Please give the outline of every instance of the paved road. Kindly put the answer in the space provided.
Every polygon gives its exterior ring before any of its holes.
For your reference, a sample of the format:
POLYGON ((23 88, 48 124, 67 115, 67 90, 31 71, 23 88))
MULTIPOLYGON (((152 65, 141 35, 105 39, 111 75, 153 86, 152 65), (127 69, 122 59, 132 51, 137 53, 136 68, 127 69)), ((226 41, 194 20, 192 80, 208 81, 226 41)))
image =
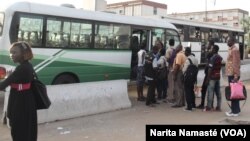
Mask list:
MULTIPOLYGON (((66 120, 43 124, 39 124, 39 134, 38 141, 54 141, 58 140, 63 141, 108 141, 145 141, 145 125, 148 124, 232 124, 226 121, 241 121, 245 123, 249 123, 250 119, 250 103, 246 102, 239 117, 233 117, 229 118, 225 116, 224 112, 229 110, 225 99, 223 99, 222 104, 222 112, 204 112, 198 109, 192 112, 187 112, 183 111, 183 108, 171 108, 170 104, 161 102, 160 104, 153 108, 145 106, 145 103, 136 101, 136 94, 135 87, 131 86, 128 89, 130 98, 132 103, 132 107, 128 109, 122 109, 117 111, 105 113, 89 116, 81 117, 73 119, 66 120)), ((9 128, 5 125, 0 124, 0 141, 11 141, 9 128)), ((245 84, 248 91, 250 90, 250 81, 246 81, 245 84)), ((224 98, 224 88, 222 88, 222 94, 224 98)), ((200 102, 200 98, 196 98, 198 104, 200 102)), ((0 95, 0 102, 1 104, 3 99, 0 95)), ((0 105, 0 109, 2 109, 2 105, 0 105)), ((146 93, 146 90, 143 92, 146 93)))

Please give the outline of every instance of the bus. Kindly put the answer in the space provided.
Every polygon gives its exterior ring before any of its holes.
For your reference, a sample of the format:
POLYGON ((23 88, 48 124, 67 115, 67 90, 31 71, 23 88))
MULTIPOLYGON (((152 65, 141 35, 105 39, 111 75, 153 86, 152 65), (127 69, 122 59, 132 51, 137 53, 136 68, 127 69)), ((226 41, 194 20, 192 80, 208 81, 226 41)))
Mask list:
POLYGON ((9 60, 9 48, 12 43, 18 41, 26 41, 31 45, 34 55, 32 63, 38 75, 39 79, 48 85, 63 84, 108 80, 123 79, 130 80, 135 78, 135 73, 132 68, 136 65, 136 59, 139 45, 142 41, 147 43, 147 50, 150 50, 157 40, 161 40, 165 45, 171 37, 178 44, 180 44, 180 37, 175 26, 165 20, 159 19, 152 19, 120 15, 111 13, 96 11, 90 11, 62 6, 55 6, 26 2, 18 2, 5 9, 0 11, 0 76, 2 80, 6 76, 6 71, 16 66, 9 60))
POLYGON ((224 64, 225 63, 228 53, 227 55, 228 50, 227 41, 228 37, 233 36, 236 38, 236 44, 239 48, 242 60, 244 57, 244 35, 245 33, 243 29, 235 28, 223 25, 219 25, 208 23, 203 22, 199 22, 188 20, 179 19, 171 17, 162 17, 160 18, 165 19, 169 22, 175 25, 179 33, 182 44, 184 47, 189 46, 192 48, 192 51, 195 55, 199 61, 199 65, 203 67, 206 62, 206 55, 208 51, 206 47, 209 40, 212 40, 220 47, 219 52, 223 59, 224 64))

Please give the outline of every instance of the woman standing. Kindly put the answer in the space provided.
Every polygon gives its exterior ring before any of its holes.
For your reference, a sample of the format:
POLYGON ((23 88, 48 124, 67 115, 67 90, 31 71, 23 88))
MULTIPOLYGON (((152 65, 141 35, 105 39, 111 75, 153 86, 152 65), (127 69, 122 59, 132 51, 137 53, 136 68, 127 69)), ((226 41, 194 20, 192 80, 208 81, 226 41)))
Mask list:
POLYGON ((33 54, 30 45, 25 42, 17 42, 13 43, 10 49, 10 57, 14 63, 18 63, 18 65, 15 69, 4 81, 0 83, 0 90, 4 90, 8 86, 10 86, 10 94, 8 103, 7 114, 8 119, 9 117, 9 122, 11 129, 11 134, 13 141, 37 141, 37 113, 34 100, 33 93, 31 89, 31 82, 34 78, 33 73, 34 72, 32 64, 28 61, 33 58, 33 54))
MULTIPOLYGON (((228 79, 229 87, 231 82, 237 82, 239 80, 240 76, 240 54, 239 49, 235 44, 235 39, 234 37, 230 37, 227 44, 228 44, 229 49, 228 52, 228 56, 226 64, 226 73, 228 77, 228 79)), ((231 111, 226 113, 227 116, 238 116, 241 110, 240 109, 240 104, 239 100, 232 100, 231 103, 231 111)))

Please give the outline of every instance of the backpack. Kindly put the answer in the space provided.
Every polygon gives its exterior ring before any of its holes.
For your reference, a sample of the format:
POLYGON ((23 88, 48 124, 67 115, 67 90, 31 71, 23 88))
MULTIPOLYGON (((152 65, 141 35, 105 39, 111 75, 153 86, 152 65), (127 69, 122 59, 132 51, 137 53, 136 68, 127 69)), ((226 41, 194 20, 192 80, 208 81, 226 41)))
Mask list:
POLYGON ((190 58, 188 58, 188 59, 190 63, 190 64, 187 68, 187 69, 184 74, 183 81, 184 79, 184 84, 187 85, 194 85, 196 82, 197 81, 198 67, 194 65, 190 58))

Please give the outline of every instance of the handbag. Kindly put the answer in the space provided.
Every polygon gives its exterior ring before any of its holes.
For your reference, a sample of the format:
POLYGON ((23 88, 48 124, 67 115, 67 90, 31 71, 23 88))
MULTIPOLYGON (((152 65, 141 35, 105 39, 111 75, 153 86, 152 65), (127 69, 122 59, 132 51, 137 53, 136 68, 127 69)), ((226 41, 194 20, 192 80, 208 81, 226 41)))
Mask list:
POLYGON ((31 81, 31 86, 34 96, 36 105, 36 109, 38 110, 43 109, 48 109, 50 107, 51 103, 51 102, 47 94, 47 90, 46 85, 41 82, 38 78, 36 73, 34 71, 34 78, 32 82, 31 81))
POLYGON ((230 86, 226 86, 225 89, 225 96, 227 101, 236 100, 246 100, 247 98, 247 92, 245 87, 242 82, 239 81, 235 83, 230 83, 230 86))
POLYGON ((238 81, 237 83, 230 83, 231 92, 231 96, 230 99, 245 99, 245 95, 243 93, 243 86, 242 82, 238 81))

